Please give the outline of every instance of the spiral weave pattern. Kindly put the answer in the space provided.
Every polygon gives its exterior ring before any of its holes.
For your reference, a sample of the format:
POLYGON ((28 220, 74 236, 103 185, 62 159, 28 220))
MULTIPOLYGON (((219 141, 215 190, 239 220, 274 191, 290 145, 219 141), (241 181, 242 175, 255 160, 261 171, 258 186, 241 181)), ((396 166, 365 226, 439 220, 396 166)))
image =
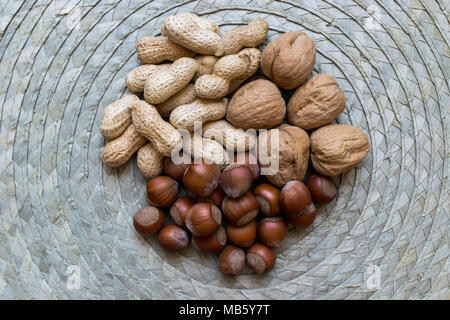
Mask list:
POLYGON ((93 299, 183 299, 211 298, 220 299, 450 299, 449 220, 450 197, 449 168, 449 72, 449 8, 446 0, 348 0, 280 1, 244 0, 66 1, 24 1, 7 1, 0 6, 0 275, 0 299, 93 299), (290 231, 282 246, 276 250, 278 259, 274 270, 266 275, 247 274, 234 278, 222 276, 217 269, 217 258, 200 254, 192 248, 179 254, 166 253, 153 238, 141 238, 131 224, 133 213, 145 205, 145 179, 139 171, 135 159, 118 169, 109 169, 101 163, 101 150, 105 143, 99 129, 103 108, 127 93, 125 79, 128 72, 139 65, 135 45, 142 36, 160 36, 159 27, 166 17, 181 12, 192 12, 215 21, 225 31, 263 17, 270 25, 265 45, 283 31, 302 30, 315 40, 317 57, 314 73, 328 73, 335 78, 347 98, 346 109, 337 122, 358 126, 369 135, 372 151, 357 168, 335 179, 339 189, 336 201, 322 209, 312 227, 290 231))

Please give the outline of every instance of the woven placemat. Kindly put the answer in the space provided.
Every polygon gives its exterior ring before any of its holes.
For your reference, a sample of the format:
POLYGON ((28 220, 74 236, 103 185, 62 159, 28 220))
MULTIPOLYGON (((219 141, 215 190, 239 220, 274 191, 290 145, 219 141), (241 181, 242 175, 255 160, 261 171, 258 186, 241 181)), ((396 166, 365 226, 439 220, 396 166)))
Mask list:
POLYGON ((265 0, 151 1, 3 1, 0 7, 0 157, 0 299, 41 298, 159 299, 163 298, 250 299, 402 299, 450 299, 449 250, 449 104, 449 8, 446 0, 339 0, 269 1, 265 0), (187 11, 212 18, 224 31, 258 17, 266 19, 270 25, 267 43, 280 33, 293 30, 304 30, 317 44, 317 59, 314 72, 332 74, 346 94, 347 108, 337 121, 361 127, 368 135, 372 145, 371 152, 357 168, 335 179, 340 188, 336 201, 321 209, 314 225, 304 230, 292 230, 278 252, 276 268, 267 276, 248 274, 233 278, 224 277, 218 272, 215 257, 199 254, 193 248, 174 255, 164 252, 153 238, 143 239, 132 227, 132 214, 146 204, 144 182, 134 159, 122 168, 111 170, 102 165, 99 153, 105 142, 98 129, 103 108, 126 93, 124 75, 139 64, 135 51, 135 41, 144 36, 159 35, 159 26, 168 15, 187 11))

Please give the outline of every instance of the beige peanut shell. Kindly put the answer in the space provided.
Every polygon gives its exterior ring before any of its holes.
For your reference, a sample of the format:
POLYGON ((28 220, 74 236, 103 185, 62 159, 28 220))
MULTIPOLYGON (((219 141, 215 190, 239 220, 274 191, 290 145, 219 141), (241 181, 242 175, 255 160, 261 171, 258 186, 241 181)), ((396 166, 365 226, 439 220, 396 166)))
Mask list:
POLYGON ((169 70, 170 64, 153 65, 153 64, 140 65, 142 66, 137 67, 129 72, 126 77, 126 83, 127 87, 130 91, 137 92, 144 92, 144 87, 145 81, 150 77, 156 72, 160 70, 169 70))
POLYGON ((113 139, 120 136, 124 131, 128 128, 132 121, 131 120, 130 107, 133 102, 139 101, 139 98, 135 95, 131 94, 126 96, 125 96, 120 99, 113 102, 106 107, 103 112, 102 119, 100 125, 100 129, 101 133, 105 138, 109 139, 113 139))
POLYGON ((286 111, 285 102, 281 95, 280 91, 275 84, 267 80, 259 79, 248 83, 237 90, 234 94, 228 106, 227 110, 226 119, 234 126, 238 128, 247 129, 251 128, 255 129, 272 128, 280 124, 284 118, 286 111))
POLYGON ((160 37, 144 37, 139 40, 136 45, 136 49, 138 57, 140 61, 146 64, 157 64, 167 60, 174 61, 180 58, 185 57, 193 57, 195 53, 169 40, 167 37, 162 36, 160 37))
POLYGON ((344 172, 348 171, 358 165, 368 153, 370 150, 370 144, 367 135, 359 128, 348 125, 335 124, 325 126, 313 131, 310 138, 311 144, 311 158, 314 168, 321 174, 329 176, 334 176, 344 172))
POLYGON ((144 145, 147 141, 147 139, 138 133, 134 125, 132 123, 123 133, 123 134, 113 140, 109 141, 105 146, 102 152, 102 160, 105 165, 109 167, 117 167, 122 165, 126 163, 136 151, 144 145))
POLYGON ((250 132, 245 132, 241 129, 237 129, 225 120, 218 120, 209 122, 203 125, 203 137, 215 140, 221 142, 224 147, 228 150, 239 151, 245 151, 254 148, 256 141, 256 130, 253 134, 250 132))
POLYGON ((210 163, 214 162, 222 169, 229 161, 228 154, 220 143, 212 139, 204 138, 201 136, 192 132, 189 136, 184 136, 183 143, 183 152, 192 157, 194 161, 198 161, 202 159, 210 163))
POLYGON ((132 120, 138 132, 143 136, 148 139, 159 153, 164 156, 171 156, 173 150, 179 150, 182 145, 182 139, 180 133, 169 123, 163 120, 155 107, 144 101, 140 101, 131 105, 131 110, 132 120))
POLYGON ((248 49, 243 49, 242 52, 243 52, 249 56, 250 60, 249 64, 248 64, 245 72, 239 77, 230 81, 230 86, 228 94, 232 93, 234 91, 246 80, 256 73, 260 65, 261 56, 261 52, 259 49, 255 48, 246 48, 248 49))
POLYGON ((156 105, 158 111, 163 118, 168 118, 173 110, 177 107, 181 105, 188 104, 194 101, 196 97, 195 87, 193 83, 189 83, 186 87, 181 90, 167 100, 160 104, 156 105))
POLYGON ((193 77, 198 67, 194 59, 185 57, 179 59, 172 63, 172 64, 168 70, 160 70, 154 73, 153 76, 147 79, 144 86, 144 99, 151 104, 159 104, 165 101, 182 89, 188 84, 193 77))
POLYGON ((303 83, 311 73, 316 59, 316 48, 313 40, 304 33, 300 31, 292 31, 282 35, 270 42, 264 50, 261 59, 261 67, 265 75, 270 79, 278 86, 285 89, 294 89, 303 83))
POLYGON ((228 99, 224 98, 215 100, 209 100, 198 98, 191 103, 179 106, 173 110, 170 116, 170 123, 176 128, 180 128, 185 129, 189 131, 194 131, 194 126, 196 121, 200 121, 202 124, 206 122, 220 119, 225 116, 227 107, 228 99))
POLYGON ((172 41, 194 52, 207 55, 211 55, 222 56, 224 52, 223 46, 223 42, 220 36, 220 29, 215 23, 210 20, 196 16, 195 14, 189 13, 183 13, 167 17, 164 23, 160 26, 161 33, 172 41))
POLYGON ((259 64, 259 57, 257 53, 259 50, 255 48, 244 49, 237 54, 225 56, 218 60, 214 66, 213 73, 209 75, 204 75, 198 78, 195 85, 197 96, 208 99, 215 99, 223 97, 229 93, 247 78, 257 71, 259 64), (232 87, 231 82, 236 79, 232 87))
POLYGON ((219 59, 218 57, 210 55, 201 55, 194 57, 198 65, 198 69, 193 78, 195 82, 199 77, 203 75, 210 74, 213 72, 214 66, 219 59))
POLYGON ((266 37, 268 30, 269 24, 263 19, 257 19, 252 21, 245 26, 239 27, 232 29, 224 34, 223 38, 223 42, 225 55, 228 55, 238 53, 242 48, 247 47, 257 47, 263 42, 266 37))
POLYGON ((304 129, 311 129, 319 127, 329 123, 340 115, 345 108, 346 103, 346 99, 344 94, 332 76, 325 74, 319 74, 312 77, 305 83, 297 89, 291 97, 287 106, 288 118, 289 122, 304 129))
POLYGON ((279 168, 277 172, 266 176, 269 181, 276 186, 282 188, 289 180, 301 180, 305 175, 308 167, 310 144, 308 134, 301 128, 294 126, 283 124, 276 128, 261 133, 258 138, 258 146, 264 145, 267 146, 267 152, 261 148, 258 151, 258 160, 262 168, 275 164, 270 160, 277 161, 279 168), (278 130, 278 135, 279 143, 272 144, 271 135, 274 134, 274 130, 278 130))
POLYGON ((147 143, 138 150, 137 159, 137 164, 139 169, 144 176, 148 179, 161 175, 163 168, 163 156, 158 153, 158 152, 151 143, 147 143))

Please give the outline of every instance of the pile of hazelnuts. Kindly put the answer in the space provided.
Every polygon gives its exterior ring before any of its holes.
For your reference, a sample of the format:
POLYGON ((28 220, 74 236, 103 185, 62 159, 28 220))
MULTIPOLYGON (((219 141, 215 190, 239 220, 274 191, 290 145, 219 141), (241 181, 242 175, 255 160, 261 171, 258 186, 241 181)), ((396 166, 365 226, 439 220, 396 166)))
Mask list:
POLYGON ((146 185, 147 199, 151 206, 145 207, 136 212, 133 221, 135 229, 140 233, 147 235, 157 233, 157 239, 162 248, 172 252, 176 252, 188 248, 190 241, 188 233, 192 233, 192 245, 203 254, 219 254, 219 270, 226 275, 239 275, 247 263, 258 274, 269 272, 274 266, 276 258, 273 248, 278 247, 288 233, 288 222, 296 227, 307 227, 312 224, 316 216, 316 204, 324 204, 332 201, 336 195, 336 186, 329 178, 318 175, 312 175, 305 184, 297 180, 290 181, 281 190, 267 182, 259 183, 260 169, 252 154, 245 152, 244 161, 232 163, 221 171, 215 163, 174 164, 170 158, 164 160, 164 175, 150 179, 146 185), (180 182, 197 198, 178 195, 180 182), (173 223, 165 225, 165 215, 163 210, 167 208, 173 223), (257 217, 260 212, 265 217, 257 223, 257 217), (226 228, 222 225, 222 213, 227 223, 226 228))

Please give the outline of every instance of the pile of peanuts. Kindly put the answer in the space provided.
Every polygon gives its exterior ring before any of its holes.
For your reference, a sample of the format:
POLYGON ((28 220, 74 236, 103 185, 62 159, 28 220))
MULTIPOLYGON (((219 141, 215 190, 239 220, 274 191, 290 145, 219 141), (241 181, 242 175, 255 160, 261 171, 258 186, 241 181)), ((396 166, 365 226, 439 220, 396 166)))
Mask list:
MULTIPOLYGON (((302 89, 307 91, 292 100, 289 120, 292 125, 282 124, 286 114, 286 105, 278 87, 291 90, 301 85, 311 73, 315 60, 315 43, 302 32, 296 31, 276 39, 264 50, 263 57, 257 47, 263 43, 268 31, 268 23, 262 19, 251 21, 248 25, 232 29, 221 36, 219 27, 213 22, 188 12, 167 17, 161 28, 162 37, 143 37, 136 44, 137 56, 143 64, 128 73, 125 82, 131 93, 105 107, 100 126, 101 133, 108 140, 102 152, 102 161, 107 166, 113 168, 123 165, 137 152, 137 167, 148 180, 146 188, 149 205, 136 212, 133 221, 136 232, 145 235, 156 234, 161 247, 172 252, 179 252, 191 244, 199 251, 206 254, 219 254, 219 271, 226 275, 240 275, 247 264, 258 274, 269 272, 275 266, 276 256, 273 249, 279 246, 287 235, 289 223, 295 227, 305 228, 312 224, 316 216, 316 205, 330 203, 336 197, 336 185, 325 175, 335 175, 355 166, 367 153, 365 149, 338 168, 328 162, 331 157, 311 157, 313 164, 321 174, 313 174, 303 183, 310 158, 310 142, 307 130, 328 124, 345 108, 345 98, 332 77, 317 77, 302 89), (280 146, 280 174, 262 176, 262 160, 251 151, 257 144, 259 138, 239 129, 271 129, 276 127, 283 131, 283 142, 280 146), (296 107, 311 102, 300 100, 318 88, 314 102, 320 108, 329 108, 318 118, 298 113, 308 108, 296 107), (256 80, 242 87, 240 85, 259 70, 260 64, 268 80, 256 80), (193 133, 197 122, 204 124, 202 133, 209 132, 209 138, 193 133), (187 143, 179 132, 184 128, 191 140, 187 143), (202 142, 200 151, 192 146, 198 141, 202 142), (237 90, 229 104, 227 97, 237 90), (298 64, 301 68, 288 67, 290 63, 298 64), (284 64, 274 63, 275 59, 284 60, 284 64), (334 168, 333 174, 327 174, 328 168, 334 168), (232 150, 232 157, 223 149, 232 150), (309 121, 303 128, 301 121, 309 121), (182 161, 175 161, 174 155, 182 161), (220 142, 218 136, 225 137, 220 142)), ((338 132, 349 132, 350 128, 337 127, 338 132)), ((329 150, 341 155, 339 148, 329 150)), ((342 141, 348 141, 348 135, 343 135, 342 141)))

